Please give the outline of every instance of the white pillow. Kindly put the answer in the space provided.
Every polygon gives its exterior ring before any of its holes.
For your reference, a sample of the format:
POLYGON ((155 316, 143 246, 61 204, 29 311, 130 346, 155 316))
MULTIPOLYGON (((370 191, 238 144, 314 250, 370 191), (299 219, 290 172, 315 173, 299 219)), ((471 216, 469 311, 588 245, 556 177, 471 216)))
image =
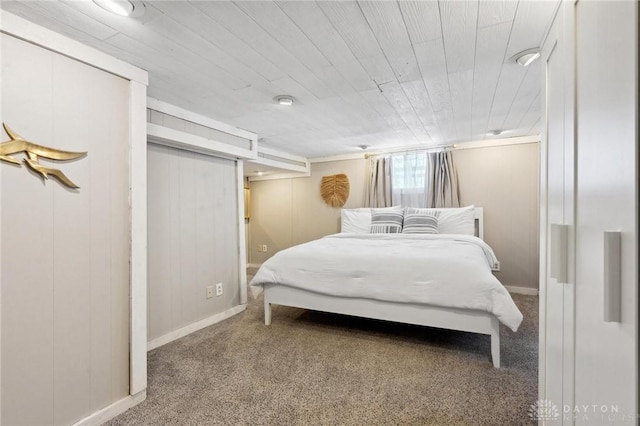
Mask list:
POLYGON ((356 233, 361 234, 366 233, 366 234, 370 233, 371 219, 371 208, 358 208, 354 209, 341 209, 341 233, 356 233))
POLYGON ((475 206, 471 205, 463 208, 431 208, 417 209, 422 214, 434 214, 438 219, 438 233, 443 234, 456 234, 475 235, 475 206))
POLYGON ((438 229, 439 233, 458 234, 475 235, 475 206, 472 205, 464 208, 449 208, 437 209, 440 213, 438 217, 438 229))

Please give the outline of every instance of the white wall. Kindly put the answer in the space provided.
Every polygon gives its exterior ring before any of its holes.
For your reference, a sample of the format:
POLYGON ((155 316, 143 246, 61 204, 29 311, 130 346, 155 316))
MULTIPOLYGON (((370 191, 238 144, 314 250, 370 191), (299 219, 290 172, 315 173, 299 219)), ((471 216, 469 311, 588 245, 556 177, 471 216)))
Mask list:
POLYGON ((148 148, 149 265, 148 298, 148 340, 153 340, 193 323, 223 312, 240 304, 240 287, 239 283, 237 186, 236 177, 235 161, 205 155, 152 144, 148 148), (206 287, 223 283, 223 295, 206 299, 206 287))
MULTIPOLYGON (((485 221, 485 239, 494 249, 501 264, 501 272, 495 273, 503 284, 521 287, 538 288, 538 209, 539 143, 496 146, 453 151, 458 170, 461 199, 463 205, 473 204, 484 207, 485 221)), ((364 203, 366 160, 358 159, 317 163, 311 163, 311 177, 257 181, 251 182, 250 262, 258 264, 263 262, 279 250, 340 231, 340 209, 332 208, 325 204, 320 197, 320 181, 323 176, 346 172, 350 180, 351 192, 344 208, 362 207, 364 203), (268 253, 257 252, 258 244, 267 244, 268 253)))
MULTIPOLYGON (((59 168, 81 188, 72 191, 53 179, 44 181, 25 167, 0 163, 2 311, 2 424, 70 424, 129 395, 130 281, 130 209, 129 202, 130 102, 129 81, 2 33, 2 120, 26 138, 40 144, 71 151, 88 151, 86 158, 65 162, 40 161, 48 166, 59 168)), ((2 141, 9 139, 3 132, 2 141)))

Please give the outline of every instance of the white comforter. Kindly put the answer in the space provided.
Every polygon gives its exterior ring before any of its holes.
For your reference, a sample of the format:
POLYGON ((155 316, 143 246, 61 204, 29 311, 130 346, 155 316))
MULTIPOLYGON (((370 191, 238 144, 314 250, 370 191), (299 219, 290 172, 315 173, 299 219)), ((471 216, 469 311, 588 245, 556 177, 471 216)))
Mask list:
POLYGON ((491 273, 491 268, 497 261, 492 249, 482 240, 474 236, 446 234, 335 234, 281 251, 265 262, 260 268, 251 283, 253 287, 271 283, 284 285, 335 296, 365 298, 386 301, 415 303, 485 311, 493 314, 504 324, 516 332, 523 318, 508 292, 491 273))

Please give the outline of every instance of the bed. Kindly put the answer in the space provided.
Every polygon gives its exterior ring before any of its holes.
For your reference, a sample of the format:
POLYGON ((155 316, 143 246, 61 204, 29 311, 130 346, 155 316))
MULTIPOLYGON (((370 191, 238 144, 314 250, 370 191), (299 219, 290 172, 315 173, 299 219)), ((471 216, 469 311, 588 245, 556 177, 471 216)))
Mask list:
POLYGON ((522 320, 522 315, 506 290, 491 272, 499 264, 492 250, 483 240, 483 209, 471 206, 468 210, 471 214, 474 235, 445 233, 412 234, 392 233, 347 232, 331 235, 278 252, 261 266, 251 283, 252 289, 259 288, 264 290, 265 325, 270 325, 272 305, 281 305, 333 313, 491 335, 491 356, 494 368, 500 367, 500 322, 516 332, 522 320))

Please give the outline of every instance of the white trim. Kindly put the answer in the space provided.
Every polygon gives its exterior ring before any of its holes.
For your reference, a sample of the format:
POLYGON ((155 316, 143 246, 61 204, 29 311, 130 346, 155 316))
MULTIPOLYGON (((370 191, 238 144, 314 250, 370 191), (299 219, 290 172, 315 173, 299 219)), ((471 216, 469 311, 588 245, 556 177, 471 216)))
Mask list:
MULTIPOLYGON (((432 146, 409 146, 402 148, 383 150, 376 152, 367 152, 316 157, 308 158, 310 164, 318 163, 340 161, 365 159, 369 156, 383 155, 386 154, 399 153, 416 150, 425 150, 430 151, 447 148, 453 151, 460 150, 492 147, 534 143, 540 143, 540 135, 534 135, 532 136, 526 136, 496 139, 478 140, 474 141, 462 142, 456 143, 455 149, 452 145, 432 146)), ((260 153, 264 148, 259 148, 260 153)))
POLYGON ((281 161, 275 159, 260 157, 250 160, 252 163, 280 169, 286 171, 304 173, 310 172, 309 162, 307 161, 304 166, 297 165, 281 161))
MULTIPOLYGON (((421 151, 430 151, 445 150, 452 151, 503 146, 534 143, 540 143, 540 135, 534 135, 532 136, 525 136, 497 139, 490 139, 452 143, 444 145, 429 146, 421 145, 415 145, 374 152, 369 152, 365 154, 365 158, 401 153, 421 151)), ((320 161, 331 161, 347 159, 352 159, 348 155, 346 156, 320 157, 320 161)), ((311 159, 312 162, 317 162, 319 159, 311 159)))
POLYGON ((94 48, 85 45, 60 34, 39 26, 29 21, 3 10, 0 22, 0 31, 27 41, 36 45, 41 46, 79 61, 132 81, 135 81, 144 85, 148 85, 148 73, 143 70, 104 53, 94 48))
POLYGON ((136 311, 137 315, 131 315, 130 326, 130 343, 131 347, 130 364, 130 394, 136 394, 147 387, 147 363, 146 350, 147 328, 147 217, 147 146, 146 123, 146 86, 136 82, 131 82, 130 96, 131 132, 130 170, 131 236, 131 255, 130 270, 131 288, 130 293, 131 313, 136 311))
POLYGON ((238 234, 238 252, 239 274, 240 296, 240 303, 246 306, 247 300, 247 282, 246 269, 247 265, 246 252, 245 227, 244 210, 244 186, 243 163, 242 159, 236 162, 237 206, 238 210, 237 220, 238 234))
POLYGON ((234 307, 230 309, 199 321, 193 323, 147 342, 147 351, 150 351, 171 342, 214 324, 218 323, 246 310, 247 305, 243 304, 234 307))
POLYGON ((123 413, 129 409, 144 401, 146 398, 146 390, 142 390, 142 391, 124 398, 96 412, 73 424, 73 426, 82 426, 99 425, 104 423, 123 413))
POLYGON ((452 151, 470 149, 504 146, 535 143, 540 143, 540 135, 535 135, 533 136, 527 136, 507 138, 497 139, 491 139, 458 143, 457 143, 455 148, 451 148, 452 151))
POLYGON ((210 118, 181 108, 167 103, 151 97, 147 97, 147 107, 153 110, 157 111, 211 128, 242 138, 252 141, 252 145, 256 145, 258 138, 258 134, 245 130, 233 126, 210 118))
POLYGON ((305 173, 281 173, 271 174, 259 176, 248 176, 249 182, 257 181, 272 180, 281 179, 298 178, 311 177, 311 172, 309 171, 305 173))
MULTIPOLYGON (((269 148, 258 146, 258 156, 254 159, 249 160, 252 163, 257 164, 282 170, 284 172, 293 172, 300 173, 300 176, 310 176, 310 161, 305 157, 295 155, 269 148), (298 165, 285 161, 279 161, 278 158, 289 160, 305 164, 303 165, 298 165), (270 158, 260 157, 261 154, 277 158, 270 158)), ((283 178, 284 174, 280 173, 270 175, 260 176, 260 178, 268 176, 276 176, 277 179, 283 178)), ((253 179, 256 180, 263 180, 261 179, 253 179)))
POLYGON ((221 142, 151 123, 147 123, 147 136, 150 141, 161 145, 220 157, 247 159, 253 159, 257 158, 257 152, 253 150, 237 147, 230 144, 221 142))
POLYGON ((258 152, 264 154, 277 157, 284 158, 290 160, 304 163, 308 163, 310 161, 305 157, 296 155, 266 147, 259 145, 258 152))
POLYGON ((512 294, 520 294, 524 295, 537 296, 539 292, 538 289, 529 287, 525 287, 508 285, 504 285, 505 288, 512 294))
POLYGON ((363 152, 361 153, 345 154, 339 155, 327 156, 311 158, 309 159, 310 163, 320 163, 325 162, 342 161, 351 160, 366 159, 365 155, 368 153, 363 152))

